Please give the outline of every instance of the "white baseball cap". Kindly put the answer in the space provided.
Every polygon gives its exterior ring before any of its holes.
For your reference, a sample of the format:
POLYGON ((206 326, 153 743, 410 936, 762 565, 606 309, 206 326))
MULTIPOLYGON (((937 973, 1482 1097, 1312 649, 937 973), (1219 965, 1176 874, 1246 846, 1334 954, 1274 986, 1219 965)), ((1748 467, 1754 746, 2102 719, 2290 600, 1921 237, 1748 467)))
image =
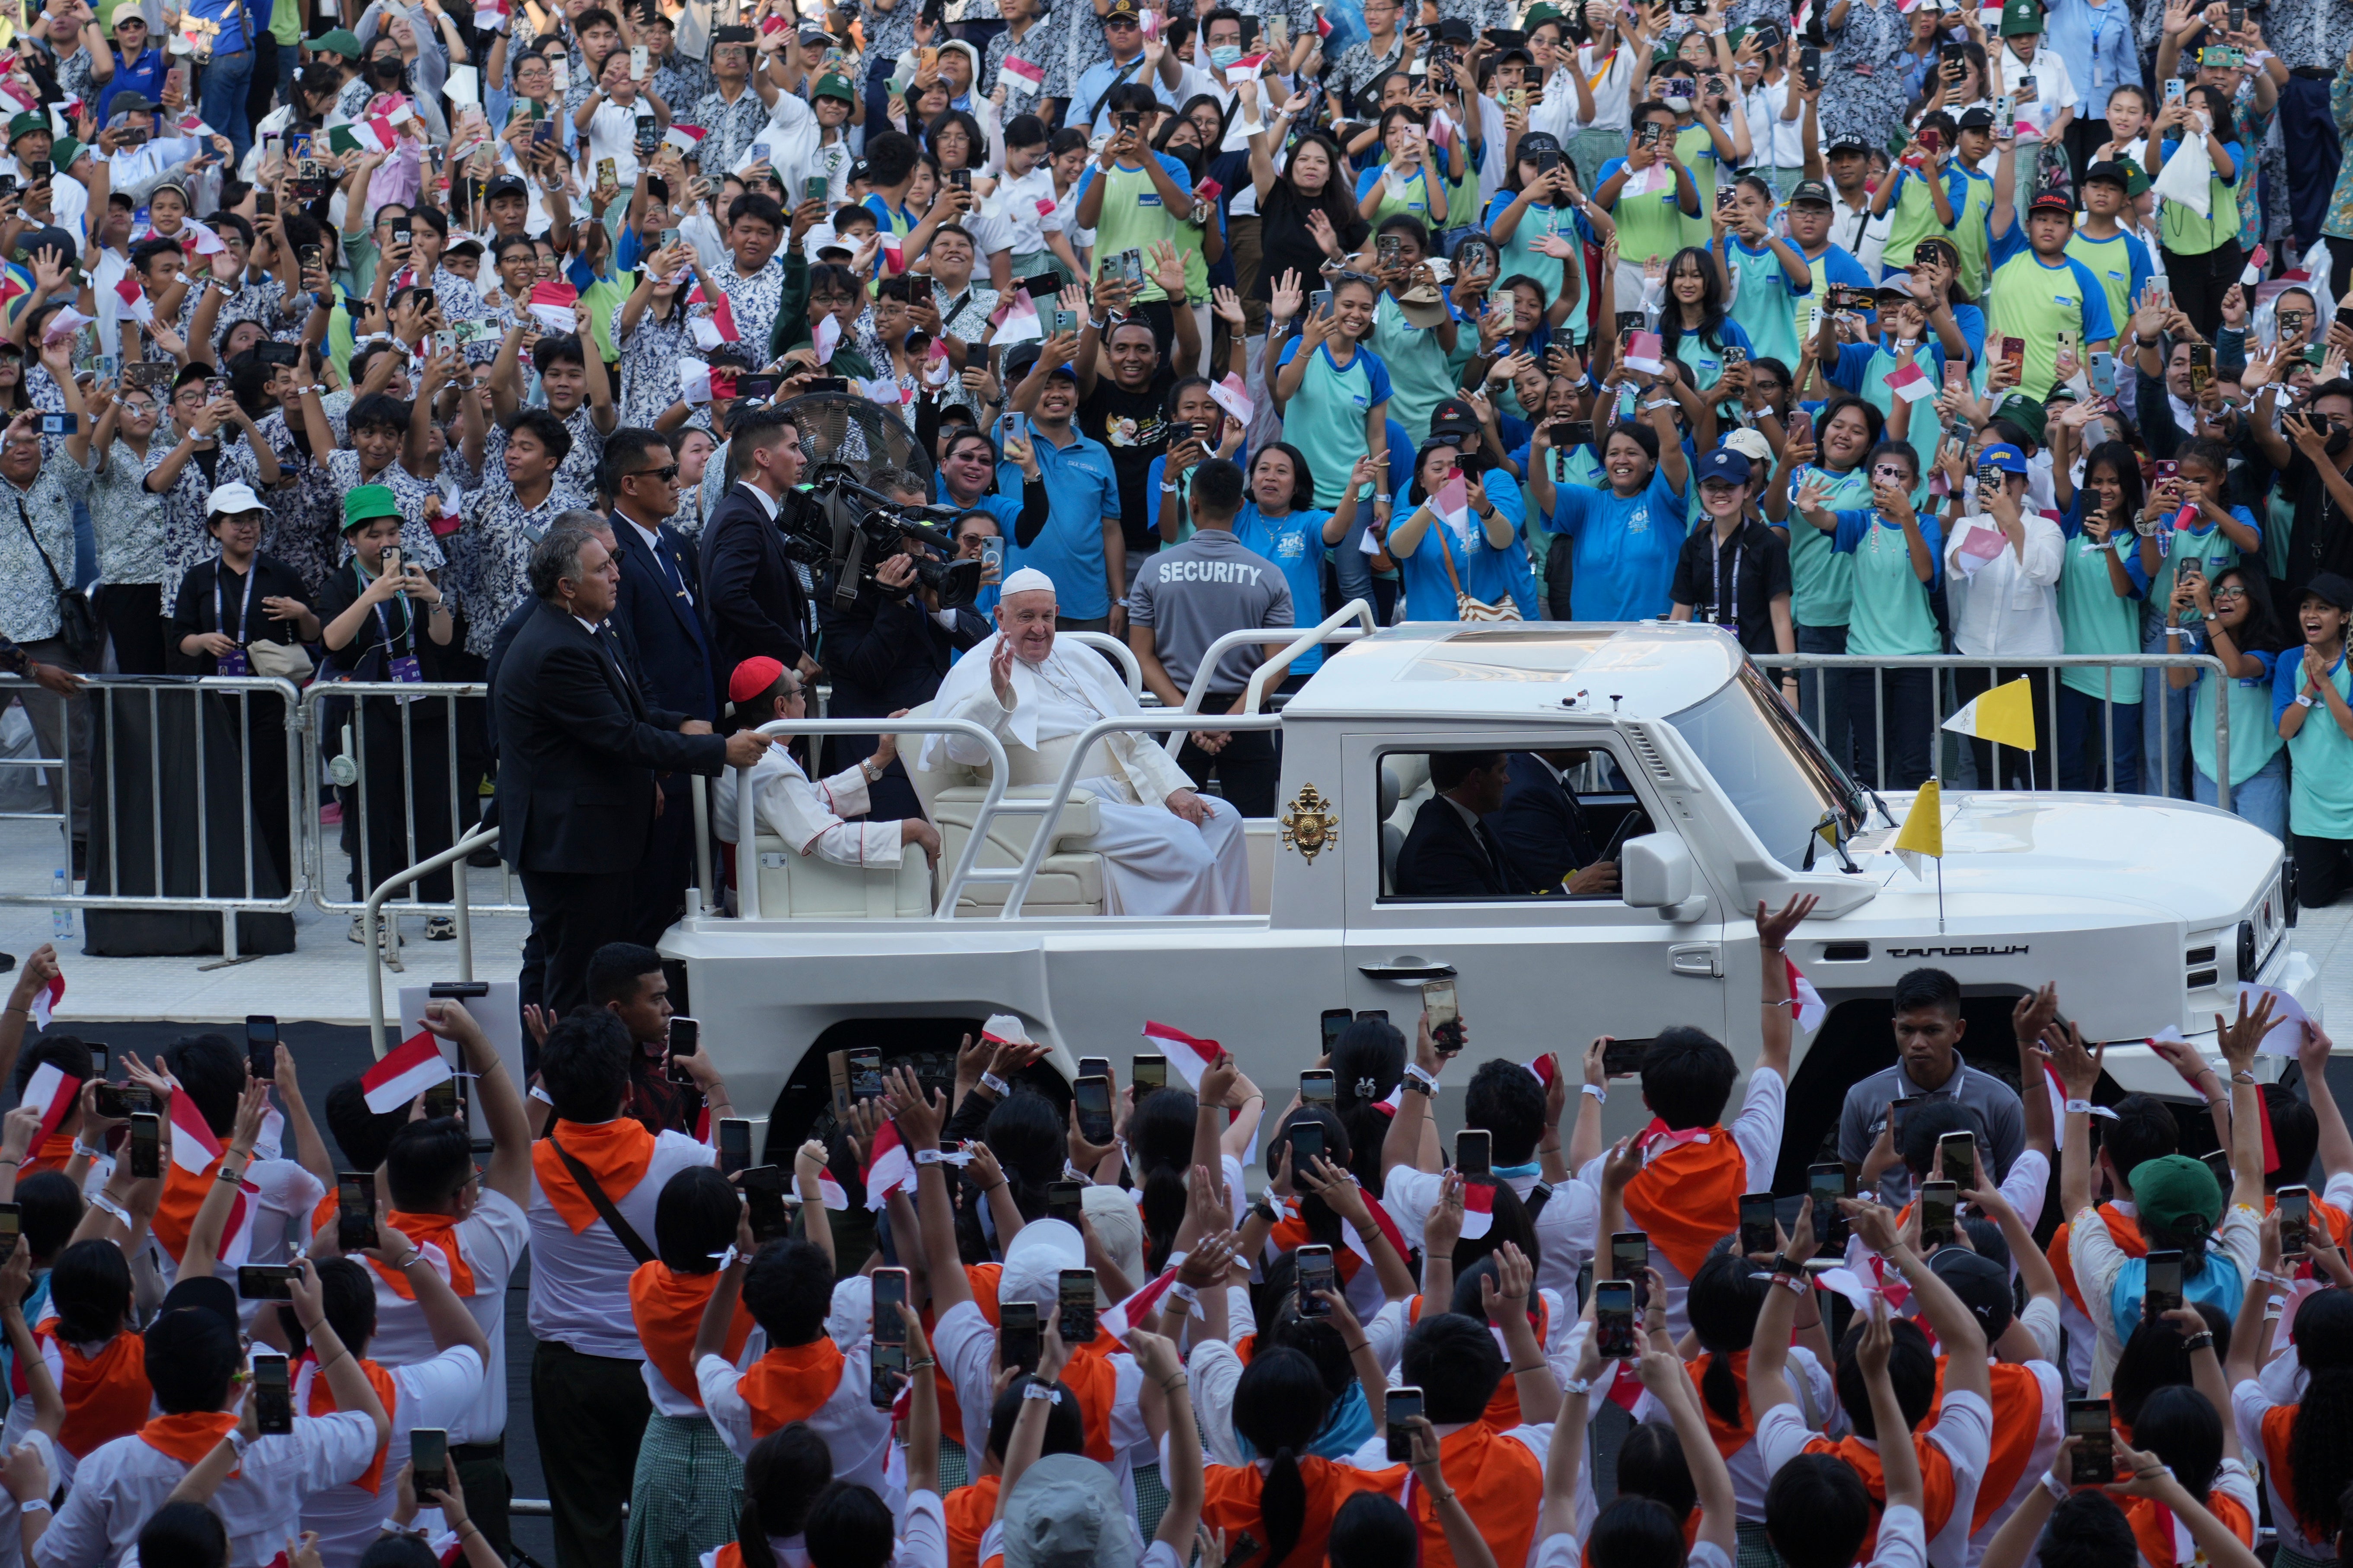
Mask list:
POLYGON ((206 517, 221 513, 233 514, 258 510, 267 513, 272 511, 248 483, 233 482, 216 487, 211 491, 206 503, 206 517))

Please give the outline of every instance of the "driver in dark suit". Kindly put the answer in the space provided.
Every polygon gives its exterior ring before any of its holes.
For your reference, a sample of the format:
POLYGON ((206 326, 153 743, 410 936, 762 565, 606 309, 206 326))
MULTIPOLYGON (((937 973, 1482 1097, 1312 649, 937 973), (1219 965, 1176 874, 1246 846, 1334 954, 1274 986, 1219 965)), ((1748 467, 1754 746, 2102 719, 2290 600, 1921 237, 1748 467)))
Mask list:
POLYGON ((1493 899, 1525 895, 1539 890, 1514 861, 1484 819, 1503 804, 1508 779, 1504 752, 1438 752, 1429 757, 1434 795, 1420 806, 1395 864, 1392 884, 1397 897, 1407 898, 1493 899))
POLYGON ((1618 891, 1620 872, 1615 861, 1601 859, 1602 846, 1588 822, 1584 810, 1564 772, 1582 763, 1589 753, 1579 750, 1512 753, 1507 757, 1507 781, 1500 805, 1486 821, 1513 860, 1542 890, 1552 891, 1566 884, 1569 896, 1612 896, 1618 891))

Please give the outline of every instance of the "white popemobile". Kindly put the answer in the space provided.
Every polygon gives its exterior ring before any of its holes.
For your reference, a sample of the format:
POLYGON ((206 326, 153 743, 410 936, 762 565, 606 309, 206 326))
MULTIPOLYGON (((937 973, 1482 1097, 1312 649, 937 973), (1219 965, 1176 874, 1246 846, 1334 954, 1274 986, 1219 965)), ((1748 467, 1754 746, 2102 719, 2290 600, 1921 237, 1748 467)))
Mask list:
MULTIPOLYGON (((1901 973, 1926 964, 1950 971, 1964 988, 1976 1060, 2015 1080, 2008 1013, 2018 994, 2055 978, 2065 1016, 2109 1047, 2105 1068, 2122 1088, 2193 1099, 2144 1039, 2170 1026, 2211 1053, 2213 1023, 2242 979, 2281 988, 2318 1017, 2317 972, 2288 938, 2294 914, 2280 842, 2233 816, 2187 802, 2083 794, 1947 793, 1941 896, 1891 851, 1910 795, 1878 796, 1847 780, 1726 633, 1703 625, 1414 625, 1376 631, 1359 605, 1300 637, 1338 646, 1277 716, 1204 718, 1155 710, 1106 723, 1159 737, 1172 728, 1280 730, 1282 816, 1249 823, 1250 914, 1137 918, 1108 914, 1092 799, 1072 782, 1109 772, 1098 743, 1066 750, 1054 784, 993 781, 990 768, 910 773, 945 842, 939 867, 860 874, 758 840, 737 913, 691 916, 668 933, 662 951, 685 962, 702 1034, 742 1107, 763 1107, 789 1148, 826 1110, 828 1051, 867 1046, 945 1078, 959 1037, 990 1014, 1017 1014, 1066 1078, 1082 1056, 1107 1056, 1123 1079, 1146 1019, 1223 1042, 1279 1105, 1322 1049, 1318 1018, 1328 1009, 1386 1009, 1411 1038, 1421 981, 1452 975, 1474 1058, 1578 1051, 1595 1035, 1642 1039, 1680 1023, 1715 1033, 1745 1065, 1758 1047, 1757 909, 1810 892, 1820 900, 1787 950, 1831 1010, 1796 1053, 1781 1163, 1785 1189, 1832 1132, 1845 1088, 1894 1059, 1886 999, 1901 973), (1606 896, 1409 900, 1390 890, 1396 854, 1430 790, 1429 755, 1460 750, 1588 753, 1570 775, 1598 840, 1620 838, 1621 891, 1606 896), (1035 841, 1059 790, 1068 798, 1042 844, 1035 841)), ((919 708, 903 723, 902 757, 952 723, 919 708)), ((1612 1137, 1648 1119, 1632 1093, 1611 1096, 1605 1115, 1612 1137)), ((1459 1095, 1439 1103, 1443 1124, 1459 1121, 1459 1095)))

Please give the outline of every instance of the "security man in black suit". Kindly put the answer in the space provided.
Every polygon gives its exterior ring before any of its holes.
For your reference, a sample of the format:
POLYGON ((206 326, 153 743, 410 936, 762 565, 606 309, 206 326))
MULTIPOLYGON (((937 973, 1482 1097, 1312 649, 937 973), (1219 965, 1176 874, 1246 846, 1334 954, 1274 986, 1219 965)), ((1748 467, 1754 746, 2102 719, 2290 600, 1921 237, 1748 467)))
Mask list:
POLYGON ((1561 889, 1565 878, 1569 896, 1610 896, 1618 889, 1619 871, 1616 862, 1601 860, 1602 847, 1590 827, 1580 802, 1565 776, 1565 770, 1581 763, 1588 754, 1581 750, 1509 753, 1508 781, 1501 805, 1487 822, 1515 864, 1532 878, 1535 887, 1548 892, 1561 889))
POLYGON ((1395 864, 1392 888, 1398 898, 1487 899, 1526 895, 1538 890, 1482 819, 1502 805, 1509 776, 1504 752, 1440 752, 1430 756, 1430 779, 1437 793, 1421 805, 1395 864))
MULTIPOLYGON (((612 518, 614 547, 622 584, 614 622, 626 632, 633 672, 641 679, 649 702, 707 722, 717 720, 719 710, 707 633, 699 609, 700 584, 693 547, 669 524, 678 506, 678 467, 667 437, 656 430, 625 426, 606 439, 599 483, 612 518)), ((681 914, 693 864, 693 812, 688 774, 670 772, 659 779, 666 803, 654 823, 637 883, 637 901, 630 941, 651 948, 681 914)))
POLYGON ((703 531, 702 547, 702 609, 716 671, 731 671, 745 658, 767 656, 811 681, 818 668, 808 646, 813 637, 807 596, 797 566, 786 552, 778 518, 794 518, 807 502, 796 488, 803 464, 798 431, 790 416, 770 406, 746 410, 732 426, 727 455, 736 477, 715 508, 703 531))
POLYGON ((500 744, 497 805, 501 857, 520 872, 545 961, 547 1006, 559 1018, 586 999, 589 957, 604 944, 628 939, 637 873, 654 820, 657 773, 681 771, 715 776, 724 766, 750 766, 770 742, 751 730, 721 740, 706 721, 651 705, 615 645, 618 635, 610 624, 620 572, 612 553, 586 529, 557 528, 534 546, 529 575, 540 606, 506 652, 495 691, 500 744))

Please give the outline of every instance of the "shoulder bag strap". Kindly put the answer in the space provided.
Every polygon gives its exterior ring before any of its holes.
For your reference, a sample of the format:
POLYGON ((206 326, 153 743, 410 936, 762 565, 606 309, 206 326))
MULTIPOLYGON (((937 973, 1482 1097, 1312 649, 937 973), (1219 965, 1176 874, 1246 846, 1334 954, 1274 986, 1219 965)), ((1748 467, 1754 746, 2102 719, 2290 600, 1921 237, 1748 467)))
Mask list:
POLYGON ((1450 584, 1458 599, 1467 597, 1459 580, 1452 558, 1451 542, 1448 536, 1446 521, 1433 512, 1429 531, 1440 539, 1441 546, 1441 561, 1450 580, 1450 584))
POLYGON ((561 1144, 551 1131, 547 1140, 613 1235, 639 1265, 654 1260, 657 1255, 644 1241, 618 1211, 590 1171, 561 1144))
POLYGON ((20 522, 29 541, 43 562, 58 595, 61 598, 67 594, 68 589, 33 529, 24 500, 19 497, 16 503, 20 522))
POLYGON ((1140 55, 1138 59, 1121 69, 1103 91, 1089 107, 1083 120, 1080 123, 1086 127, 1092 127, 1111 92, 1130 79, 1143 62, 1140 55))

